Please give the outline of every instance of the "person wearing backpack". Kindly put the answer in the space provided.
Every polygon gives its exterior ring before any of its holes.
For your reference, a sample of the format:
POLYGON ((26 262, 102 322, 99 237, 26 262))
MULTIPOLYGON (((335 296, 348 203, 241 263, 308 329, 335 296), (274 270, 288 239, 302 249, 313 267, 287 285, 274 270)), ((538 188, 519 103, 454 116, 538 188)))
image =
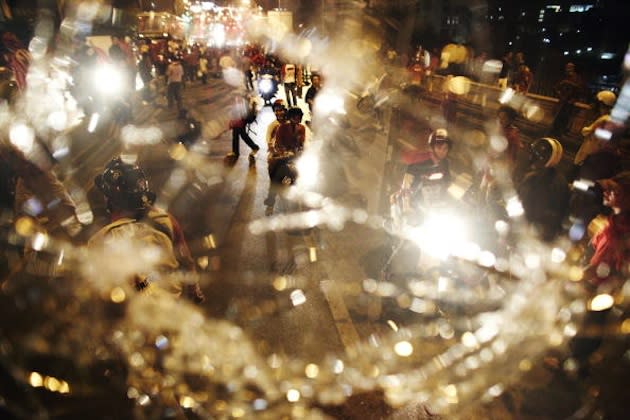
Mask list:
POLYGON ((251 98, 238 95, 235 100, 231 110, 231 118, 229 122, 229 127, 232 131, 232 151, 226 155, 226 159, 233 163, 237 160, 240 154, 240 138, 244 141, 251 150, 250 155, 250 159, 254 158, 260 148, 251 138, 247 131, 248 125, 256 121, 257 113, 255 104, 251 98))
MULTIPOLYGON (((129 280, 137 290, 147 289, 154 283, 168 283, 160 280, 179 270, 194 272, 194 263, 182 230, 176 218, 166 211, 154 206, 155 193, 149 189, 148 180, 143 170, 135 163, 126 162, 118 157, 108 163, 102 173, 96 176, 94 183, 98 190, 104 195, 111 222, 95 233, 88 241, 88 249, 104 257, 112 255, 124 248, 128 252, 136 254, 131 257, 142 266, 141 270, 134 271, 129 280)), ((196 303, 204 302, 204 297, 197 283, 169 281, 167 287, 178 296, 182 296, 196 303)))

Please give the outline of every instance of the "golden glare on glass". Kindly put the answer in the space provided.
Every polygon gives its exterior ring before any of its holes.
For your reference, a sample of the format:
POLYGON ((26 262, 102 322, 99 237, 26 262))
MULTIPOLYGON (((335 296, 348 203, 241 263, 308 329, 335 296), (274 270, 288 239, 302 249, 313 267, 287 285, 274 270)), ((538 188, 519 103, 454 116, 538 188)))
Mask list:
POLYGON ((232 417, 236 418, 240 418, 244 417, 246 413, 244 409, 240 407, 234 407, 231 412, 232 417))
POLYGON ((195 400, 192 397, 188 396, 181 396, 179 402, 181 407, 186 408, 193 408, 196 404, 195 400))
POLYGON ((398 327, 396 323, 392 320, 388 320, 387 323, 388 326, 394 331, 398 331, 399 328, 398 327))
POLYGON ((299 401, 301 396, 299 391, 295 389, 289 389, 287 392, 286 397, 289 402, 295 402, 299 401))
POLYGON ((453 404, 459 403, 458 402, 458 394, 456 386, 452 384, 442 387, 442 391, 448 403, 453 404))
POLYGON ((478 347, 478 343, 477 339, 474 334, 468 331, 463 334, 461 339, 462 343, 463 344, 467 347, 472 348, 478 347))
POLYGON ((315 247, 309 247, 309 258, 310 262, 316 262, 318 258, 317 257, 317 248, 315 247))
POLYGON ((179 143, 178 143, 174 145, 169 149, 169 156, 174 160, 178 161, 184 159, 187 153, 187 149, 186 148, 183 144, 179 143))
POLYGON ((111 292, 110 294, 110 298, 112 302, 116 303, 120 303, 126 300, 126 295, 123 289, 119 287, 115 287, 111 292))
POLYGON ((66 394, 70 393, 70 388, 69 384, 65 381, 60 381, 60 384, 58 392, 61 393, 66 394))
POLYGON ((599 294, 590 301, 588 305, 589 310, 594 311, 601 311, 609 309, 613 306, 614 300, 612 296, 608 294, 599 294))
POLYGON ((551 346, 559 346, 563 341, 563 335, 557 332, 552 332, 548 337, 548 341, 551 346))
POLYGON ((44 379, 43 380, 43 376, 36 372, 32 372, 29 376, 29 382, 32 387, 42 387, 44 379))
POLYGON ((396 343, 394 347, 394 350, 396 354, 402 357, 410 357, 413 352, 414 351, 413 346, 410 342, 406 341, 401 341, 397 343, 396 343))
POLYGON ((524 111, 524 116, 529 120, 536 123, 540 123, 544 118, 545 115, 543 110, 537 105, 531 104, 526 104, 524 111))
POLYGON ((215 239, 213 234, 209 234, 205 236, 203 241, 204 245, 207 249, 216 249, 216 244, 215 239))
POLYGON ((568 277, 570 281, 576 282, 581 281, 584 275, 583 269, 577 266, 570 266, 568 270, 568 277))
POLYGON ((228 407, 228 405, 226 401, 222 400, 217 400, 214 404, 214 409, 221 412, 226 410, 228 407))
POLYGON ((284 276, 278 276, 273 280, 272 284, 274 288, 278 291, 282 291, 286 289, 288 284, 288 279, 284 276))
POLYGON ((621 323, 620 330, 622 334, 630 334, 630 318, 629 318, 627 319, 626 319, 621 323))
POLYGON ((208 256, 205 256, 197 258, 197 263, 198 267, 205 271, 209 265, 209 258, 208 256))
POLYGON ((24 237, 31 236, 36 231, 36 227, 33 220, 29 217, 24 216, 19 218, 15 223, 15 229, 18 234, 24 237))
POLYGON ((59 380, 56 378, 48 376, 44 380, 44 387, 49 390, 55 392, 59 390, 61 384, 59 380))
POLYGON ((311 363, 305 367, 305 374, 307 377, 312 379, 317 377, 319 374, 319 366, 315 364, 311 363))
POLYGON ((463 76, 457 76, 450 79, 448 88, 450 92, 456 95, 463 95, 467 94, 470 90, 471 86, 471 81, 467 78, 463 76))
POLYGON ((520 368, 518 369, 525 372, 531 370, 533 366, 532 361, 528 359, 524 359, 520 361, 518 367, 520 368))

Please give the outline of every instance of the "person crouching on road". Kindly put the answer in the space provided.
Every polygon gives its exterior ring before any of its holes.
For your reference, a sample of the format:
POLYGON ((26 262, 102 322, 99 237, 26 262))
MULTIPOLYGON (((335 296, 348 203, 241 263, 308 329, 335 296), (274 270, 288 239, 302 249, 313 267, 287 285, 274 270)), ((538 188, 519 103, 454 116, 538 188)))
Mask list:
MULTIPOLYGON (((182 230, 177 220, 169 213, 154 206, 155 193, 150 190, 147 178, 144 172, 137 164, 125 162, 119 157, 109 162, 102 173, 97 176, 94 181, 97 188, 103 193, 110 216, 110 222, 94 234, 88 242, 88 249, 101 251, 106 255, 110 252, 120 251, 117 247, 124 244, 130 244, 129 250, 138 252, 138 261, 147 260, 145 251, 151 245, 158 256, 150 270, 134 274, 132 281, 136 289, 143 290, 149 287, 153 281, 176 270, 194 271, 194 264, 182 230)), ((174 283, 169 285, 176 295, 185 297, 196 303, 202 302, 204 297, 197 283, 184 284, 174 283)))

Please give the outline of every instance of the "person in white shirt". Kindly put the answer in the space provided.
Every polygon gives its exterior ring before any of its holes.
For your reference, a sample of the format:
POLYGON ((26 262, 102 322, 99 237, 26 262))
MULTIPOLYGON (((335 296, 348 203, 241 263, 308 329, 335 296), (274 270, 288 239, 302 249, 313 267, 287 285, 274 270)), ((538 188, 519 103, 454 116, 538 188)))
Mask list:
POLYGON ((286 98, 288 103, 289 107, 297 106, 297 99, 296 70, 296 65, 291 63, 287 63, 283 65, 281 73, 283 86, 284 86, 286 98))
POLYGON ((184 72, 183 67, 179 59, 175 58, 169 65, 166 72, 167 82, 167 93, 168 107, 172 108, 175 103, 178 111, 182 109, 182 83, 184 72))

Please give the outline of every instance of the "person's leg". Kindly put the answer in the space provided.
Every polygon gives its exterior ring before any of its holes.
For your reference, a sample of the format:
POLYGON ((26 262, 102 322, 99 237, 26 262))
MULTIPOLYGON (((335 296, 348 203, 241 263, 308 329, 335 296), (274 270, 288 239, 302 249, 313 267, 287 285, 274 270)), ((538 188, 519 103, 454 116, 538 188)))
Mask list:
POLYGON ((236 157, 240 156, 239 155, 239 129, 237 128, 233 128, 232 131, 232 155, 236 157))
POLYGON ((167 86, 167 103, 169 108, 172 108, 174 100, 174 88, 173 83, 169 83, 167 86))
POLYGON ((240 136, 244 141, 247 145, 249 147, 252 149, 252 154, 254 154, 260 149, 258 145, 254 142, 248 134, 246 128, 244 127, 239 129, 239 134, 240 136))
POLYGON ((178 110, 182 109, 183 104, 182 103, 182 83, 180 82, 175 82, 177 83, 173 83, 174 87, 174 93, 175 99, 178 109, 178 110))

